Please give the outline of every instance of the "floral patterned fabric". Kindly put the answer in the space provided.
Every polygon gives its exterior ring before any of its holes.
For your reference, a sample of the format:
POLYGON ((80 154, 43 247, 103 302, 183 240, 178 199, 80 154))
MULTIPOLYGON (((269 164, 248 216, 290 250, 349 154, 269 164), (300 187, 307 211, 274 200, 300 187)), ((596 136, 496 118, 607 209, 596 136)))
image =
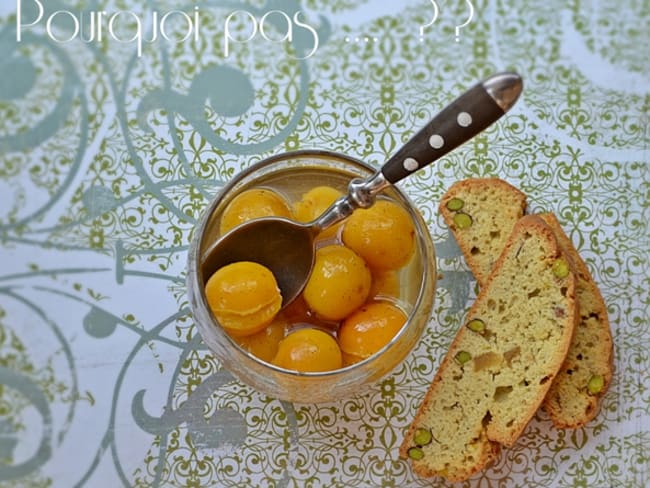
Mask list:
POLYGON ((644 487, 649 485, 650 405, 649 153, 650 139, 650 2, 642 0, 616 2, 372 0, 199 0, 195 2, 106 0, 6 1, 0 9, 0 483, 5 487, 202 487, 259 486, 296 487, 452 486, 439 479, 420 480, 398 456, 398 445, 476 292, 475 282, 436 210, 441 195, 454 181, 471 176, 500 176, 528 194, 530 211, 554 211, 588 265, 607 302, 615 345, 615 377, 596 419, 578 430, 556 430, 543 412, 537 414, 514 447, 505 450, 498 463, 459 487, 644 487), (433 236, 441 273, 430 323, 418 346, 392 374, 365 393, 331 404, 290 404, 269 398, 234 379, 204 347, 189 314, 184 282, 186 255, 192 229, 210 199, 236 172, 269 155, 293 149, 317 148, 338 151, 379 165, 446 104, 483 77, 502 70, 516 70, 524 78, 524 95, 508 115, 482 134, 401 185, 424 215, 433 236), (170 41, 143 42, 141 52, 128 35, 108 31, 108 16, 121 11, 115 22, 131 32, 139 19, 147 40, 165 12, 170 41), (90 42, 90 12, 105 11, 103 39, 90 42), (248 41, 253 24, 270 11, 263 29, 248 41), (295 28, 291 42, 285 40, 288 24, 295 28), (190 25, 196 29, 185 40, 179 37, 190 25), (75 38, 75 18, 85 20, 75 38))

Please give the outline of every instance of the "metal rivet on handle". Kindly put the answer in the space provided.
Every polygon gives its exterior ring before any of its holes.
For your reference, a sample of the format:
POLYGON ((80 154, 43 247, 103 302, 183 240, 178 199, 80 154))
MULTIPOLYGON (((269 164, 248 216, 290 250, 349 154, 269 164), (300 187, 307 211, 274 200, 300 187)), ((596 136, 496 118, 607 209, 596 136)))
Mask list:
POLYGON ((418 161, 413 158, 406 158, 403 162, 403 166, 406 170, 411 172, 416 170, 420 167, 418 161))
POLYGON ((462 127, 467 127, 471 125, 472 123, 472 118, 470 114, 466 112, 460 112, 457 117, 457 123, 462 127))
POLYGON ((441 135, 435 134, 429 138, 429 143, 431 147, 435 149, 439 149, 443 147, 444 145, 444 140, 441 135))

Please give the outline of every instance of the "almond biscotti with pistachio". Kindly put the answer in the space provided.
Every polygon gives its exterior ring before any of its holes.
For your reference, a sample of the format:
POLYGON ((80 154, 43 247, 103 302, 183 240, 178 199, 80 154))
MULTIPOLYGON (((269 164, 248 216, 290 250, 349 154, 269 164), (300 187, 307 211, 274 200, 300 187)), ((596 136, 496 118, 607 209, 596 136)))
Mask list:
POLYGON ((400 447, 400 455, 410 460, 415 471, 422 476, 442 476, 452 481, 464 480, 484 468, 498 457, 501 446, 512 446, 541 404, 567 354, 577 317, 575 289, 576 279, 568 258, 564 256, 550 227, 538 216, 525 216, 518 221, 506 243, 503 251, 449 349, 400 447))
POLYGON ((576 271, 577 283, 576 291, 578 302, 579 319, 575 331, 573 339, 563 366, 553 382, 543 404, 544 408, 557 428, 577 428, 587 423, 597 415, 602 397, 607 390, 613 375, 613 345, 608 316, 604 300, 585 263, 564 231, 554 214, 550 213, 538 214, 552 229, 563 251, 571 261, 576 271))
POLYGON ((503 248, 515 224, 524 214, 526 206, 526 195, 510 184, 498 178, 473 178, 460 181, 452 185, 442 197, 439 210, 461 249, 467 263, 480 286, 486 283, 492 269, 503 248))
MULTIPOLYGON (((551 388, 543 406, 557 428, 577 428, 583 426, 597 415, 602 397, 607 390, 613 375, 613 344, 606 307, 602 296, 585 263, 553 214, 544 213, 540 215, 552 229, 564 251, 574 263, 578 276, 577 296, 580 319, 566 361, 551 388)), ((468 264, 479 284, 483 286, 503 248, 498 240, 510 232, 519 215, 524 211, 526 197, 520 190, 498 178, 476 178, 460 181, 451 186, 441 200, 440 211, 455 237, 468 264)))

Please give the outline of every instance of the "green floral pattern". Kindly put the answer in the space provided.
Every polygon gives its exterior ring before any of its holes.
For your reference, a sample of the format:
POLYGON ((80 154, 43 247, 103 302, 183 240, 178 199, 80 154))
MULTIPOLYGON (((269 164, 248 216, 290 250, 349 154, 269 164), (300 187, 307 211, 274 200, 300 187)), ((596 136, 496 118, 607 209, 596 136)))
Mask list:
MULTIPOLYGON (((649 179, 650 114, 649 1, 612 2, 475 0, 475 15, 455 41, 456 27, 467 19, 467 2, 439 1, 440 15, 420 39, 419 28, 432 20, 432 2, 411 0, 391 10, 381 0, 270 0, 242 1, 200 0, 183 8, 203 12, 199 41, 147 44, 138 58, 132 45, 105 38, 103 43, 54 43, 42 28, 30 29, 18 45, 15 14, 5 8, 0 24, 0 242, 0 484, 11 487, 84 486, 182 487, 233 486, 321 487, 432 486, 432 481, 419 479, 397 454, 401 439, 476 292, 475 282, 435 208, 442 194, 453 182, 465 177, 498 175, 528 193, 531 211, 553 210, 585 259, 607 302, 615 345, 615 377, 596 420, 575 431, 556 430, 540 411, 513 448, 505 450, 497 464, 458 487, 646 487, 650 481, 650 379, 650 284, 649 179), (519 71, 525 80, 525 93, 510 114, 478 137, 401 185, 423 213, 434 239, 441 273, 429 327, 414 351, 391 375, 364 393, 330 405, 290 404, 266 397, 234 379, 204 347, 189 314, 184 284, 186 252, 194 225, 215 192, 238 171, 271 154, 301 148, 329 149, 379 165, 442 107, 482 77, 506 69, 519 71), (291 45, 262 40, 233 44, 229 58, 223 58, 224 18, 235 10, 246 10, 259 17, 269 10, 307 11, 321 42, 312 58, 297 59, 305 41, 297 36, 291 45)), ((163 12, 178 8, 177 1, 62 1, 43 2, 45 16, 58 10, 163 12)), ((248 31, 244 16, 230 26, 241 37, 248 31)), ((26 14, 35 14, 35 2, 24 2, 26 14)), ((435 479, 433 486, 452 486, 435 479)))

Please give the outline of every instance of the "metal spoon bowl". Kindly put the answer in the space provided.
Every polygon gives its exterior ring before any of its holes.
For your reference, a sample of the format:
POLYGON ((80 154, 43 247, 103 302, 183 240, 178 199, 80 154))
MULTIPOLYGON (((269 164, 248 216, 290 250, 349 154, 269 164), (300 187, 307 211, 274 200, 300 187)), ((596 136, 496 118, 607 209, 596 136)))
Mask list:
POLYGON ((368 208, 373 204, 378 193, 438 159, 481 132, 507 112, 517 100, 522 90, 522 79, 515 73, 500 73, 479 83, 462 95, 436 116, 410 140, 373 175, 366 179, 355 179, 350 182, 347 195, 338 200, 318 218, 308 223, 299 223, 284 218, 270 217, 253 220, 242 224, 218 239, 207 254, 202 268, 207 276, 221 267, 237 261, 253 261, 262 264, 271 270, 275 276, 283 298, 283 306, 289 304, 299 295, 309 279, 314 260, 314 239, 318 233, 348 217, 357 208, 368 208))

